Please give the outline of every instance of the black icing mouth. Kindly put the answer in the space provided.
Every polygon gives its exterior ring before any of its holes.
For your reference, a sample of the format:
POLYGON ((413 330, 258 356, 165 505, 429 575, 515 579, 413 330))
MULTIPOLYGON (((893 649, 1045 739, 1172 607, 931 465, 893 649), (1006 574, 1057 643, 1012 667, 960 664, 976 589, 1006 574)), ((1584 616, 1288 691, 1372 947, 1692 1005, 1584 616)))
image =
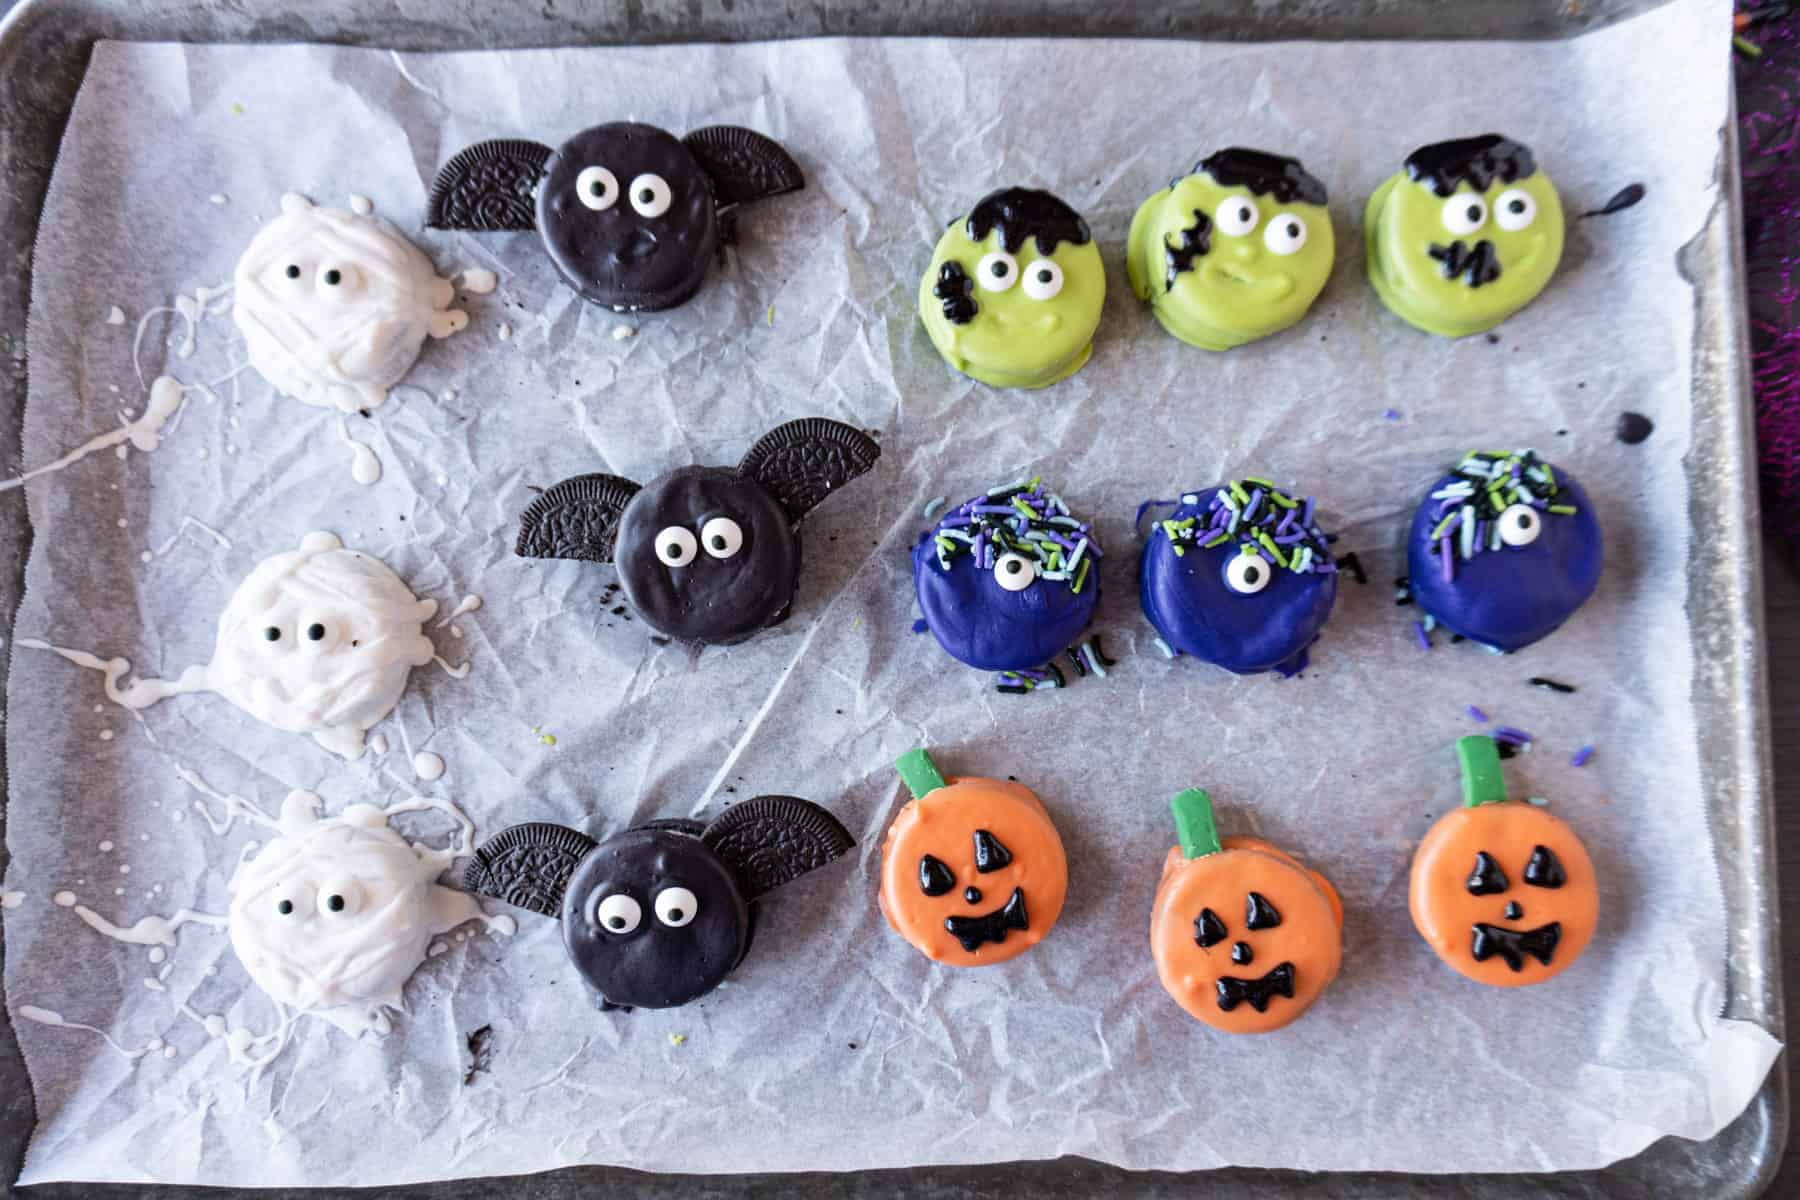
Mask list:
POLYGON ((1532 930, 1513 930, 1478 922, 1472 926, 1471 955, 1479 963, 1496 955, 1500 956, 1514 972, 1522 971, 1526 954, 1537 959, 1542 965, 1549 966, 1560 939, 1560 922, 1552 922, 1532 930))
POLYGON ((1240 1003, 1248 1001, 1253 1009, 1259 1013, 1265 1012, 1274 997, 1278 995, 1292 999, 1295 993, 1294 984, 1295 968, 1291 962, 1282 962, 1259 979, 1249 980, 1232 976, 1221 976, 1216 983, 1218 1008, 1227 1012, 1234 1010, 1240 1003))
POLYGON ((1501 276, 1501 267, 1493 242, 1484 238, 1470 247, 1459 239, 1446 246, 1434 243, 1429 246, 1427 252, 1430 257, 1441 262, 1444 278, 1452 280, 1461 277, 1471 289, 1496 280, 1501 276))
POLYGON ((1010 930, 1028 930, 1028 920, 1022 889, 1015 887, 1005 905, 988 913, 977 916, 950 916, 945 919, 945 928, 959 941, 966 952, 973 952, 986 942, 1002 943, 1010 930))
POLYGON ((636 265, 651 256, 657 249, 658 241, 654 233, 642 228, 634 230, 621 239, 612 256, 619 262, 626 265, 636 265))

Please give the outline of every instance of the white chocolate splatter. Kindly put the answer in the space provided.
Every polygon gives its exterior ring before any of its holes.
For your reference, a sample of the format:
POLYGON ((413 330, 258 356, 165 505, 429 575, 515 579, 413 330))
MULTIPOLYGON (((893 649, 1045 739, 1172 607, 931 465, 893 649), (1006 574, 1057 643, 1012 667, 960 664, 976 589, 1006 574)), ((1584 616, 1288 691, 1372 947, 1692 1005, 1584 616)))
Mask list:
POLYGON ((160 376, 151 384, 149 403, 141 416, 123 421, 121 428, 98 436, 53 462, 0 482, 0 491, 12 490, 32 479, 61 470, 93 454, 117 446, 121 457, 128 453, 127 446, 145 453, 154 452, 161 444, 163 428, 180 407, 184 394, 183 386, 171 376, 160 376))
POLYGON ((121 326, 126 322, 126 317, 122 309, 118 305, 113 305, 109 309, 104 322, 110 326, 121 326))
POLYGON ((94 1026, 68 1020, 59 1013, 33 1005, 21 1004, 15 1010, 20 1017, 48 1026, 86 1031, 98 1035, 113 1049, 128 1059, 135 1061, 148 1053, 164 1050, 165 1042, 160 1038, 153 1038, 143 1047, 129 1048, 119 1043, 104 1031, 94 1026))
POLYGON ((467 325, 467 314, 450 306, 455 291, 451 280, 439 276, 430 260, 395 227, 353 200, 351 210, 316 207, 304 197, 291 193, 281 199, 282 214, 259 230, 236 267, 234 317, 248 344, 251 365, 281 392, 308 404, 351 412, 380 406, 416 360, 426 337, 445 338, 467 325))
POLYGON ((19 908, 26 898, 26 893, 16 890, 0 891, 0 909, 10 910, 19 908))
POLYGON ((497 285, 497 277, 493 271, 479 268, 469 268, 462 271, 460 277, 462 289, 470 294, 483 295, 493 292, 497 285))
POLYGON ((414 754, 413 765, 416 776, 423 781, 432 782, 442 778, 446 769, 446 765, 442 757, 434 753, 422 751, 414 754))
POLYGON ((368 486, 378 482, 382 474, 382 463, 370 446, 352 437, 349 431, 347 417, 341 414, 338 419, 339 439, 350 448, 352 459, 351 474, 354 481, 360 485, 368 486))
POLYGON ((483 605, 483 599, 480 595, 470 594, 463 597, 456 607, 438 621, 435 626, 440 628, 463 616, 479 611, 483 605))

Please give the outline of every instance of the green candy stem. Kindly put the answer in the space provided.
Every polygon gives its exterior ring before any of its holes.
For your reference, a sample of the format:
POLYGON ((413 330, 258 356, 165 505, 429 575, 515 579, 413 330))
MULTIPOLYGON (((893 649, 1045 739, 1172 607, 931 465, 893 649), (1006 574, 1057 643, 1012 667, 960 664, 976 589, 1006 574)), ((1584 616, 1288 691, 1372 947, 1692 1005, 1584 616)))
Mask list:
POLYGON ((1493 738, 1483 735, 1468 735, 1459 739, 1456 748, 1461 774, 1465 807, 1476 807, 1486 804, 1503 802, 1506 798, 1505 782, 1497 745, 1493 738))
POLYGON ((903 781, 915 799, 921 799, 930 793, 946 786, 946 781, 933 762, 924 748, 916 748, 896 759, 895 766, 903 781))
POLYGON ((1170 804, 1183 857, 1189 859, 1220 852, 1222 847, 1216 827, 1212 803, 1207 792, 1200 789, 1187 789, 1173 797, 1170 804))

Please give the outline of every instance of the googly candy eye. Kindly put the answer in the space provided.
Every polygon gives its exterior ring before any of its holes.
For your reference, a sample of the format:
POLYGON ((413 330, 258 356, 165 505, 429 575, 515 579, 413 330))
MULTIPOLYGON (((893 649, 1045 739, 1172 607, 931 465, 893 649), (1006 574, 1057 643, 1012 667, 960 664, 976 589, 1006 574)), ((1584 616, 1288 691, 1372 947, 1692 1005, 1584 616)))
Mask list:
POLYGON ((669 184, 660 175, 645 173, 633 179, 630 189, 630 202, 634 210, 642 217, 653 218, 663 215, 672 204, 672 194, 669 184))
POLYGON ((1248 197, 1230 196, 1221 202, 1214 215, 1214 223, 1221 233, 1232 236, 1246 236, 1256 228, 1260 215, 1256 205, 1248 197))
POLYGON ((685 566, 695 559, 698 549, 697 540, 691 531, 681 526, 670 526, 659 532, 655 540, 655 551, 659 560, 669 567, 685 566))
POLYGON ((1528 545, 1536 541, 1542 530, 1542 518, 1536 509, 1527 504, 1513 504, 1503 511, 1498 521, 1499 534, 1503 543, 1509 546, 1518 547, 1528 545))
POLYGON ((1536 203, 1531 194, 1523 189, 1512 188, 1502 192, 1495 202, 1494 213, 1495 220, 1502 230, 1518 231, 1530 227, 1536 215, 1536 203))
POLYGON ((270 908, 277 917, 297 920, 309 917, 314 914, 314 897, 312 889, 304 883, 292 882, 277 888, 270 902, 270 908))
POLYGON ((738 553, 743 543, 743 532, 737 522, 727 517, 716 517, 707 521, 701 528, 700 543, 708 555, 716 559, 729 559, 738 553))
POLYGON ((689 924, 697 914, 697 899, 692 891, 684 887, 675 886, 662 889, 657 895, 654 903, 657 919, 667 927, 678 928, 689 924))
POLYGON ((1473 193, 1459 193, 1446 200, 1442 213, 1442 223, 1451 234, 1460 237, 1473 234, 1483 226, 1487 217, 1487 206, 1482 197, 1473 193))
POLYGON ((590 210, 603 211, 612 207, 617 202, 620 190, 616 176, 606 167, 595 165, 584 168, 577 176, 575 186, 576 195, 581 204, 590 210))
POLYGON ((625 934, 634 931, 641 922, 642 914, 641 906, 634 898, 621 892, 604 897, 595 908, 596 923, 607 932, 625 934))
POLYGON ((318 910, 323 916, 338 918, 354 916, 362 910, 364 897, 360 884, 351 877, 327 881, 319 890, 318 910))
POLYGON ((981 259, 976 272, 977 281, 984 290, 999 293, 1010 289, 1018 279, 1018 265, 1013 256, 1001 251, 995 251, 986 255, 981 259))
POLYGON ((1015 553, 1007 553, 999 556, 993 569, 995 579, 1002 588, 1010 592, 1022 591, 1033 583, 1036 577, 1036 568, 1027 558, 1015 553))
POLYGON ((1306 244, 1308 231, 1305 221, 1299 216, 1291 214, 1276 214, 1264 228, 1264 243, 1268 250, 1276 255, 1287 256, 1298 252, 1306 244))
POLYGON ((1028 266, 1024 272, 1022 286, 1024 293, 1033 300, 1048 301, 1060 293, 1063 285, 1063 273, 1059 265, 1050 259, 1039 259, 1028 266))
POLYGON ((1231 590, 1240 594, 1251 595, 1264 590, 1274 577, 1269 565, 1260 555, 1239 553, 1227 563, 1225 575, 1227 585, 1231 590))

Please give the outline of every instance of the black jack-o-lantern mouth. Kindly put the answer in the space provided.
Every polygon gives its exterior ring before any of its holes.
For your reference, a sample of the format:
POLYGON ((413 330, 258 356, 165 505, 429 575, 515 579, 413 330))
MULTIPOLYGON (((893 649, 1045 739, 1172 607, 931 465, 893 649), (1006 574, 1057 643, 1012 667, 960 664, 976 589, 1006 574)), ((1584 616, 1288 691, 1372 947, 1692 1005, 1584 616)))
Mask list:
POLYGON ((1022 888, 1015 887, 1005 905, 987 913, 974 916, 953 915, 945 919, 945 927, 959 942, 965 951, 972 952, 986 942, 1003 943, 1011 930, 1025 931, 1030 927, 1022 888))
POLYGON ((1220 1009, 1229 1013, 1246 1000, 1257 1013, 1265 1012, 1276 995, 1292 999, 1295 994, 1295 968, 1291 962, 1283 962, 1259 978, 1249 979, 1233 976, 1220 976, 1216 982, 1217 1000, 1220 1009))

